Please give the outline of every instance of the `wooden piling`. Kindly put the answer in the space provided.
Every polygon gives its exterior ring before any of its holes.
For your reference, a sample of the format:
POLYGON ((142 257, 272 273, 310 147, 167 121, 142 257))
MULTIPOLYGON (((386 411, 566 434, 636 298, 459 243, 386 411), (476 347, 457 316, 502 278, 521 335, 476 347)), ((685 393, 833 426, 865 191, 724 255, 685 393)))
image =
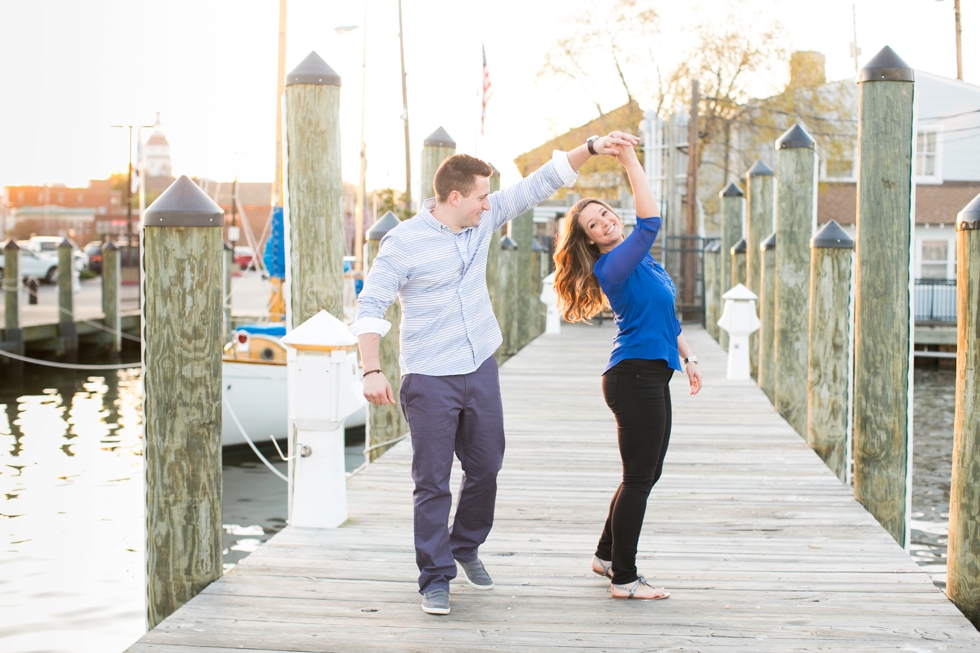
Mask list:
POLYGON ((745 238, 740 238, 732 247, 730 252, 731 260, 731 281, 734 286, 740 283, 745 285, 746 281, 746 251, 747 247, 745 238))
MULTIPOLYGON (((500 227, 491 238, 488 250, 486 269, 486 280, 488 292, 494 314, 498 316, 499 300, 499 292, 500 272, 499 268, 500 254, 499 240, 504 234, 505 227, 500 227)), ((500 190, 500 172, 491 165, 493 171, 489 181, 491 194, 500 190)))
POLYGON ((760 245, 761 259, 759 304, 760 316, 758 363, 758 385, 775 406, 775 361, 774 354, 775 332, 776 260, 776 233, 772 232, 760 245))
POLYGON ((719 341, 720 331, 717 322, 720 317, 719 306, 721 294, 720 289, 721 283, 719 268, 721 260, 720 251, 720 243, 716 240, 708 244, 703 250, 703 277, 704 295, 705 327, 708 332, 715 340, 719 341))
POLYGON ((456 143, 441 125, 423 141, 421 179, 421 189, 420 202, 435 196, 433 181, 436 172, 444 160, 455 154, 456 143))
POLYGON ((947 596, 976 627, 980 628, 980 494, 980 412, 980 294, 980 194, 959 213, 956 226, 957 266, 957 352, 953 455, 950 497, 947 575, 947 596))
POLYGON ((286 142, 284 148, 284 217, 287 264, 286 271, 286 307, 288 328, 295 328, 323 309, 343 320, 343 260, 344 250, 340 145, 341 139, 339 112, 341 78, 331 67, 313 52, 288 74, 285 86, 286 142))
POLYGON ((794 125, 776 140, 776 193, 775 230, 779 237, 779 246, 776 250, 775 323, 774 353, 775 375, 774 391, 776 409, 802 437, 806 438, 807 418, 807 377, 809 310, 810 242, 816 223, 816 188, 817 160, 812 137, 799 125, 794 125))
POLYGON ((516 313, 517 333, 515 345, 515 353, 528 344, 536 335, 532 326, 532 315, 536 314, 536 304, 541 302, 538 297, 532 297, 531 290, 533 272, 532 267, 533 253, 531 247, 533 239, 533 209, 518 216, 511 221, 510 235, 517 244, 517 251, 516 272, 517 276, 516 291, 516 313))
POLYGON ((104 333, 106 343, 117 352, 121 351, 121 318, 120 295, 120 259, 118 246, 113 241, 108 241, 102 245, 102 295, 103 323, 112 333, 104 333))
POLYGON ((147 624, 152 628, 222 574, 222 486, 221 463, 222 401, 222 255, 223 211, 186 176, 181 176, 144 212, 141 260, 143 304, 142 325, 144 462, 146 497, 146 554, 147 624))
MULTIPOLYGON (((752 292, 761 297, 762 242, 773 229, 774 196, 773 192, 774 178, 774 171, 762 161, 757 161, 746 173, 746 224, 745 228, 746 238, 746 285, 752 292)), ((750 371, 753 377, 758 379, 759 332, 757 330, 749 336, 750 358, 750 371)))
POLYGON ((908 528, 911 424, 910 413, 910 385, 912 320, 910 290, 910 268, 912 257, 913 203, 912 153, 914 146, 913 100, 914 96, 914 71, 887 46, 864 66, 858 75, 859 91, 856 272, 854 371, 854 495, 901 545, 908 546, 908 528))
POLYGON ((517 243, 508 235, 504 235, 499 242, 500 252, 500 261, 499 268, 500 276, 499 287, 500 291, 499 312, 496 313, 502 336, 502 343, 495 354, 498 364, 505 362, 508 358, 516 353, 519 330, 517 321, 518 315, 518 298, 517 294, 518 282, 518 258, 517 243))
POLYGON ((76 359, 78 351, 78 338, 74 312, 74 274, 73 247, 70 241, 64 238, 58 246, 58 277, 57 281, 58 295, 58 322, 62 351, 70 359, 76 359))
POLYGON ((547 307, 540 299, 544 287, 543 280, 549 272, 548 258, 549 252, 537 239, 533 239, 531 244, 532 254, 532 269, 530 295, 531 299, 531 340, 544 333, 546 327, 547 307))
MULTIPOLYGON (((369 404, 367 408, 368 415, 365 432, 365 453, 367 461, 372 462, 394 445, 394 441, 409 430, 399 403, 380 406, 369 404)), ((380 366, 391 387, 396 401, 400 401, 401 372, 399 363, 401 308, 397 299, 387 310, 384 319, 391 323, 390 331, 380 340, 379 351, 380 366)), ((399 224, 399 219, 389 210, 381 219, 374 223, 366 234, 367 265, 369 269, 378 254, 382 238, 399 224)))
MULTIPOLYGON (((743 237, 744 207, 744 192, 732 181, 719 194, 721 201, 721 214, 720 267, 719 271, 720 281, 720 291, 718 302, 718 317, 723 312, 723 302, 720 297, 734 286, 732 278, 732 248, 738 240, 743 237)), ((728 350, 729 340, 727 332, 719 330, 719 341, 724 349, 728 350)))
POLYGON ((229 243, 223 242, 223 281, 222 285, 223 303, 223 333, 226 341, 230 339, 232 330, 231 313, 231 285, 234 261, 233 249, 229 243))
POLYGON ((841 481, 846 483, 848 470, 847 434, 849 367, 851 270, 853 254, 853 241, 840 227, 836 221, 832 220, 815 234, 811 242, 808 378, 807 442, 841 481))
MULTIPOLYGON (((20 248, 15 239, 11 238, 3 244, 4 254, 4 267, 3 286, 4 304, 5 308, 4 317, 3 349, 19 355, 24 355, 23 332, 21 322, 20 290, 21 284, 20 261, 20 248)), ((22 362, 5 359, 4 364, 5 373, 14 368, 21 372, 22 362)))

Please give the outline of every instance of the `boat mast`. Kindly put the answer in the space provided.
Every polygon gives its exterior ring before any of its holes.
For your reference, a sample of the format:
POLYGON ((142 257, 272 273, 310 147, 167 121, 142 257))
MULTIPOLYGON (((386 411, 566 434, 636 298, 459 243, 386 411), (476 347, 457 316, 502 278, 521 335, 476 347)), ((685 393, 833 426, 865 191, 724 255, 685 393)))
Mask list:
POLYGON ((405 137, 405 155, 406 159, 405 164, 406 178, 404 198, 405 207, 407 213, 411 213, 411 158, 409 128, 409 121, 407 95, 407 78, 405 70, 404 39, 403 33, 402 10, 402 1, 398 0, 399 24, 399 35, 401 62, 402 88, 403 102, 403 112, 402 117, 404 121, 405 137))
POLYGON ((279 0, 278 64, 277 71, 276 120, 276 140, 275 163, 275 173, 272 185, 271 202, 272 206, 281 205, 282 197, 282 100, 284 90, 284 83, 286 60, 287 1, 288 0, 279 0))

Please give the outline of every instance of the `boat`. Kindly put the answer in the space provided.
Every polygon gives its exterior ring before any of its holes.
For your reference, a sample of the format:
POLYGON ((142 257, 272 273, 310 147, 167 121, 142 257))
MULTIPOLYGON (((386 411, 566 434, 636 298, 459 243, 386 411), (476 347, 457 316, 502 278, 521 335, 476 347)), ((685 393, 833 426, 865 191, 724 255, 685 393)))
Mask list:
MULTIPOLYGON (((225 345, 222 360, 223 389, 222 446, 246 445, 242 429, 255 444, 268 442, 273 435, 284 449, 287 433, 287 349, 280 341, 286 334, 285 323, 240 325, 235 331, 232 340, 225 345)), ((345 429, 363 428, 365 423, 366 409, 362 408, 345 421, 345 429)))

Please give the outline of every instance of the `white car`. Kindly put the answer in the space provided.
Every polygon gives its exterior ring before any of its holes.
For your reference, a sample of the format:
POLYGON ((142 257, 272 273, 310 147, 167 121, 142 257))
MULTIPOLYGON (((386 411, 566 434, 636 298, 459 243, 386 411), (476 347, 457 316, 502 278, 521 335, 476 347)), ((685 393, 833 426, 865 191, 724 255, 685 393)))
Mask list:
MULTIPOLYGON (((21 248, 20 255, 20 273, 22 278, 34 277, 40 280, 50 283, 56 283, 57 279, 57 272, 58 260, 56 255, 54 256, 44 253, 39 254, 27 248, 21 248)), ((0 271, 3 271, 4 261, 4 257, 0 256, 0 271)))
MULTIPOLYGON (((57 260, 57 248, 64 239, 63 237, 53 236, 35 236, 24 242, 22 246, 36 253, 44 255, 53 255, 57 260)), ((86 268, 89 262, 89 257, 80 249, 76 243, 69 239, 73 247, 73 263, 76 271, 80 271, 86 268)))

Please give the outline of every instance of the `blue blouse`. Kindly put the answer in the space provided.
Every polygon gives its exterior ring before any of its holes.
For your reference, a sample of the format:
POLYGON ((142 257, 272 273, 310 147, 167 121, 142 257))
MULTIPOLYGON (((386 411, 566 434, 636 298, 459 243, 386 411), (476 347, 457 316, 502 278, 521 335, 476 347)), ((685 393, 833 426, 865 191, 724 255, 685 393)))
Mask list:
POLYGON ((636 226, 623 242, 596 260, 593 271, 614 312, 618 331, 614 339, 614 345, 606 371, 626 359, 663 360, 673 369, 683 372, 677 347, 677 338, 682 331, 675 312, 676 289, 668 273, 648 254, 661 226, 661 217, 637 218, 636 226))

